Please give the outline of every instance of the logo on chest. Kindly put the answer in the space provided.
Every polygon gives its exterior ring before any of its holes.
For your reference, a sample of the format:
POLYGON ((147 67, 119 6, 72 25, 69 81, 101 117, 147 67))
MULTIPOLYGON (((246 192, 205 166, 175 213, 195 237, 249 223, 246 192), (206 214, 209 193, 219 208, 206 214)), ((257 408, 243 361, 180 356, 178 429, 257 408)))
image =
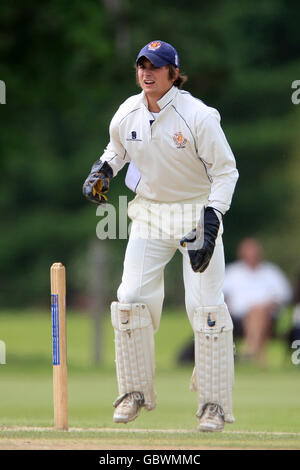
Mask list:
POLYGON ((137 132, 135 131, 131 131, 130 135, 129 133, 130 137, 125 140, 129 141, 141 141, 143 140, 137 137, 137 132))
POLYGON ((177 148, 185 148, 187 140, 183 135, 181 132, 180 132, 173 134, 173 140, 177 148))

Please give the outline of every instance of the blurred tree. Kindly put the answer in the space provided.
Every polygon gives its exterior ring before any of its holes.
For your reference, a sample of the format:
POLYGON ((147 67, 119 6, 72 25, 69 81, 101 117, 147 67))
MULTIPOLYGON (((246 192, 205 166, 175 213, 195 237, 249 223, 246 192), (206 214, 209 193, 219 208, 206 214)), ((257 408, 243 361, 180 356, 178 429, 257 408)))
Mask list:
POLYGON ((112 18, 115 37, 115 46, 119 61, 125 58, 128 59, 129 46, 130 42, 130 35, 128 27, 127 20, 124 14, 124 0, 102 0, 105 6, 110 14, 112 18))

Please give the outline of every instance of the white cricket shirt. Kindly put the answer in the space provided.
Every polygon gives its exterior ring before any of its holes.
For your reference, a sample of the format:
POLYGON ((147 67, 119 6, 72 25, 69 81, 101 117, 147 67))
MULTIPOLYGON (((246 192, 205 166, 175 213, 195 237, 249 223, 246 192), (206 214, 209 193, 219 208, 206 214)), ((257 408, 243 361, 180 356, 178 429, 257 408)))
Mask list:
POLYGON ((161 202, 175 202, 195 198, 203 198, 208 204, 224 213, 229 209, 238 175, 233 154, 220 125, 220 116, 217 110, 206 105, 188 92, 172 87, 158 102, 161 112, 155 117, 148 109, 144 92, 129 98, 119 107, 110 124, 110 141, 101 158, 102 161, 107 161, 113 170, 114 177, 124 165, 131 162, 126 179, 127 185, 143 198, 161 202))

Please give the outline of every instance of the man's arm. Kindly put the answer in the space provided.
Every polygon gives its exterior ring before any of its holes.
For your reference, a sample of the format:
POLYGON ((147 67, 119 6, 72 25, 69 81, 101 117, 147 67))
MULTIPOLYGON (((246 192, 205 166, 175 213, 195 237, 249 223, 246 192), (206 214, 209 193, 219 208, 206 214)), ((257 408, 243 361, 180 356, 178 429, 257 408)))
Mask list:
POLYGON ((106 193, 108 192, 110 181, 129 160, 128 154, 120 141, 119 134, 119 126, 118 111, 110 123, 110 141, 103 154, 93 165, 91 170, 83 185, 83 195, 89 200, 97 204, 101 204, 107 201, 106 193))
POLYGON ((208 200, 208 205, 204 208, 197 226, 194 230, 185 236, 180 242, 181 246, 187 246, 192 269, 196 272, 202 273, 207 269, 213 254, 220 224, 223 216, 230 207, 231 201, 238 175, 236 168, 234 157, 223 132, 220 125, 220 118, 218 112, 215 110, 201 121, 197 128, 197 140, 198 154, 206 167, 207 174, 211 182, 211 191, 208 200))
POLYGON ((107 162, 113 171, 113 176, 116 176, 126 163, 130 162, 129 156, 126 150, 122 144, 120 140, 119 129, 119 112, 117 112, 113 118, 110 124, 109 130, 110 136, 110 141, 100 159, 103 162, 107 162))
POLYGON ((224 215, 230 207, 231 202, 236 183, 239 175, 237 170, 234 156, 224 134, 220 124, 220 117, 217 110, 213 110, 207 117, 198 124, 197 129, 197 134, 198 154, 206 166, 207 174, 211 181, 211 190, 208 201, 208 205, 219 211, 224 215))

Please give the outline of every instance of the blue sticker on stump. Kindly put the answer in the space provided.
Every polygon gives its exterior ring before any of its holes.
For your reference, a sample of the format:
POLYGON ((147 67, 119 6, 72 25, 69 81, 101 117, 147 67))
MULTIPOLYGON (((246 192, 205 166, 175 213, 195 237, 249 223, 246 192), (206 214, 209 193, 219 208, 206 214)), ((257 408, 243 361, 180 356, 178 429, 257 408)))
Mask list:
POLYGON ((54 295, 51 295, 51 301, 52 323, 52 336, 53 356, 53 365, 59 365, 60 363, 59 337, 59 298, 58 294, 54 295))

